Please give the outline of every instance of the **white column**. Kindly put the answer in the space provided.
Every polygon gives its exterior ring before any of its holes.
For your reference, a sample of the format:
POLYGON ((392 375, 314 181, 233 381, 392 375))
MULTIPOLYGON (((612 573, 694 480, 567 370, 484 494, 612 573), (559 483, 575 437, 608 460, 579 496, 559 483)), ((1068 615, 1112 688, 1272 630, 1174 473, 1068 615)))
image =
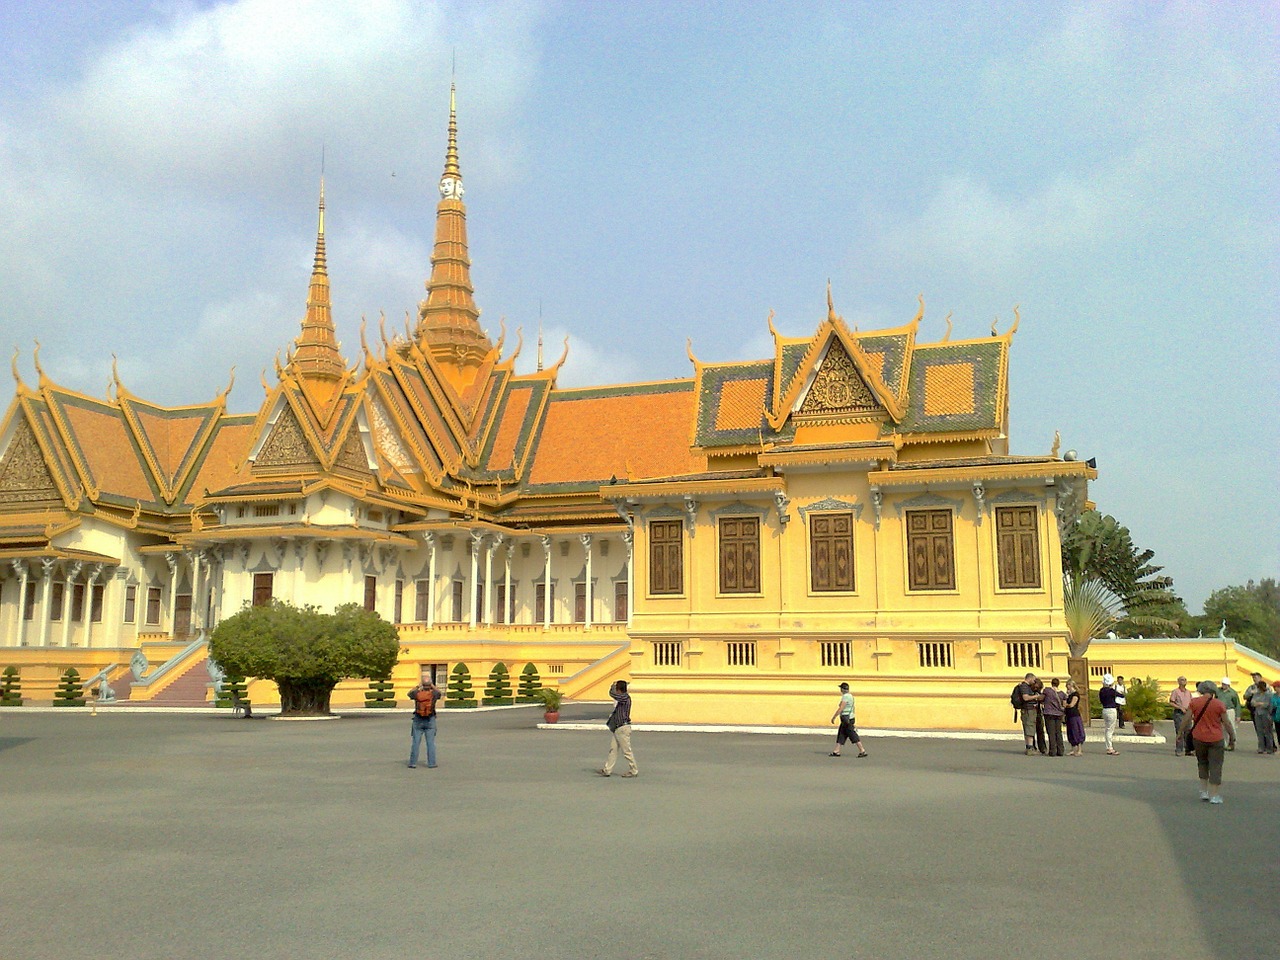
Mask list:
POLYGON ((514 541, 508 543, 504 558, 504 585, 502 621, 510 626, 512 619, 513 603, 511 579, 512 553, 515 547, 514 541))
POLYGON ((592 574, 593 570, 592 555, 592 534, 582 534, 580 540, 584 546, 585 556, 585 593, 584 630, 588 630, 592 627, 593 615, 593 593, 592 574))
POLYGON ((478 553, 482 545, 484 534, 478 530, 473 530, 470 535, 472 544, 470 562, 470 580, 468 586, 468 622, 471 629, 475 628, 477 624, 476 585, 478 573, 478 553))
POLYGON ((193 552, 192 561, 192 573, 191 626, 193 632, 198 633, 203 626, 202 589, 201 579, 202 569, 201 561, 203 552, 198 550, 193 552))
POLYGON ((626 599, 626 622, 629 628, 632 621, 634 574, 633 570, 634 536, 632 530, 625 530, 622 535, 626 550, 626 564, 625 568, 627 580, 626 599))
MULTIPOLYGON (((88 649, 92 643, 93 619, 93 590, 97 580, 103 569, 103 564, 94 564, 93 570, 86 583, 85 593, 86 605, 84 648, 88 649)), ((104 617, 105 615, 105 588, 104 590, 104 617)))
POLYGON ((494 598, 494 592, 492 588, 492 575, 493 555, 498 543, 494 539, 486 538, 485 546, 484 610, 482 616, 483 622, 490 624, 494 623, 497 617, 492 613, 495 609, 494 598))
POLYGON ((19 592, 17 608, 17 625, 16 634, 18 647, 26 645, 25 628, 25 613, 27 586, 29 577, 27 563, 20 560, 12 560, 12 566, 19 579, 19 592))
POLYGON ((82 567, 82 562, 76 561, 70 567, 68 571, 64 590, 63 613, 63 633, 61 645, 65 647, 70 647, 70 632, 73 612, 74 582, 82 567))
POLYGON ((435 533, 427 532, 424 537, 428 552, 428 597, 426 626, 429 630, 433 627, 435 620, 436 588, 436 566, 435 533))
POLYGON ((543 629, 549 629, 552 614, 551 579, 551 559, 552 547, 550 535, 542 535, 541 539, 544 553, 544 606, 543 629))
POLYGON ((42 558, 41 563, 42 588, 40 632, 38 643, 41 646, 47 646, 51 627, 50 606, 53 568, 56 562, 54 558, 42 558))
POLYGON ((179 555, 172 551, 165 552, 165 558, 170 570, 170 579, 168 613, 168 626, 171 637, 175 628, 177 575, 179 559, 179 555))

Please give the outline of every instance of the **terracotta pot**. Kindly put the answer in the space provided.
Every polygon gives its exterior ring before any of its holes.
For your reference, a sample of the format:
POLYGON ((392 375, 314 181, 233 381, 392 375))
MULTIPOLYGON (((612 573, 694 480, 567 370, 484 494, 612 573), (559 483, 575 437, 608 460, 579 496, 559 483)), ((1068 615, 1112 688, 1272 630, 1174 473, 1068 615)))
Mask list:
POLYGON ((559 716, 559 711, 546 711, 544 714, 544 721, 547 723, 554 723, 558 722, 559 716))
POLYGON ((1135 734, 1141 736, 1152 736, 1154 732, 1154 724, 1151 722, 1133 722, 1133 729, 1135 734))

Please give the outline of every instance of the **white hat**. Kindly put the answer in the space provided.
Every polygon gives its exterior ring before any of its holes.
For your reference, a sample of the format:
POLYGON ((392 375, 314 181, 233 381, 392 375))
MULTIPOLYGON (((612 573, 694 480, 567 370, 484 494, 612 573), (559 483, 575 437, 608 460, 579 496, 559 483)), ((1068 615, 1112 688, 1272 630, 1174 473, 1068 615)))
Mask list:
POLYGON ((1231 682, 1230 677, 1224 677, 1220 683, 1225 686, 1229 686, 1231 682))
POLYGON ((1114 682, 1114 678, 1111 673, 1107 673, 1103 675, 1102 680, 1104 685, 1112 685, 1114 682))

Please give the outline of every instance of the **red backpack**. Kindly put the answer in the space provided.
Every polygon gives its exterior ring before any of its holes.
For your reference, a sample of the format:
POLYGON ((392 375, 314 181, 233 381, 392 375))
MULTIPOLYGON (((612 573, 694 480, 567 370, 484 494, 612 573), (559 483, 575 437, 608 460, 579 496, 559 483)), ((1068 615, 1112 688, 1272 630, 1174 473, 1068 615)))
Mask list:
POLYGON ((420 717, 427 718, 434 716, 436 712, 435 706, 437 695, 434 690, 424 689, 415 691, 411 696, 415 703, 415 715, 420 717))

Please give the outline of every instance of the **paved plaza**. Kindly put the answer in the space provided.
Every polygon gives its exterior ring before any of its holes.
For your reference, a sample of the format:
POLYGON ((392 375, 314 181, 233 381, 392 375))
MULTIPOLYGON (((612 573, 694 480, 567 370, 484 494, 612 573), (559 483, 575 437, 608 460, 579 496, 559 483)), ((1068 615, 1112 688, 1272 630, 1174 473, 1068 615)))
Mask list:
MULTIPOLYGON (((1015 742, 867 738, 870 759, 828 758, 831 737, 635 732, 639 779, 595 776, 608 747, 605 730, 539 730, 534 707, 441 716, 438 769, 406 769, 409 715, 367 711, 330 722, 244 721, 221 715, 0 711, 0 955, 10 960, 104 956, 128 958, 649 958, 1001 958, 1056 954, 1079 958, 1231 958, 1253 957, 1258 936, 1271 944, 1279 927, 1280 760, 1256 756, 1251 729, 1228 758, 1222 807, 1198 803, 1192 760, 1174 759, 1168 746, 1125 746, 1120 757, 1106 758, 1095 739, 1084 759, 1027 757, 1015 742)), ((568 704, 565 720, 604 720, 604 704, 568 704)))

